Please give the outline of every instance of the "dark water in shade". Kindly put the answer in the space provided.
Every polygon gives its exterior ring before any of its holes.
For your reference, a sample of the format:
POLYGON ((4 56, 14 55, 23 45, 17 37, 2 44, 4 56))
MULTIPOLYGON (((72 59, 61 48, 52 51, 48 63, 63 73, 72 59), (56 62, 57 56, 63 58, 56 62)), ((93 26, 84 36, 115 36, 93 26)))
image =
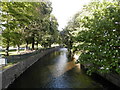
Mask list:
POLYGON ((53 52, 48 55, 47 55, 42 58, 27 70, 11 84, 8 88, 8 89, 13 88, 90 88, 94 89, 101 88, 102 90, 103 86, 103 85, 97 82, 93 79, 87 75, 80 69, 80 65, 78 64, 74 64, 74 61, 68 62, 67 56, 67 49, 63 48, 64 49, 60 49, 60 51, 53 52))

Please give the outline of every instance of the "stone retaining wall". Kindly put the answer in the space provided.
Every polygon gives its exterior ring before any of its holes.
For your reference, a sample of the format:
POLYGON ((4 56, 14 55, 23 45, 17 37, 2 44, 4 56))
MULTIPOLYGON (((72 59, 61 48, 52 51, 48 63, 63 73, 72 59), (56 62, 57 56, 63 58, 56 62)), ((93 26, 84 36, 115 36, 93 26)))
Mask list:
POLYGON ((2 89, 2 72, 0 70, 0 90, 2 89))
MULTIPOLYGON (((106 79, 115 85, 119 87, 120 87, 120 75, 115 73, 104 74, 96 73, 106 79)), ((87 70, 89 68, 84 67, 86 66, 82 64, 80 67, 82 69, 87 70)))
POLYGON ((53 51, 59 50, 60 47, 55 47, 57 48, 53 48, 46 50, 42 51, 39 53, 35 55, 29 57, 24 60, 23 60, 20 62, 19 62, 15 65, 9 68, 2 71, 2 87, 3 89, 8 87, 19 75, 20 77, 20 73, 21 74, 28 68, 42 57, 53 51))
POLYGON ((120 87, 120 75, 119 75, 115 73, 110 73, 108 74, 98 74, 101 76, 104 78, 105 78, 112 83, 119 87, 120 87))

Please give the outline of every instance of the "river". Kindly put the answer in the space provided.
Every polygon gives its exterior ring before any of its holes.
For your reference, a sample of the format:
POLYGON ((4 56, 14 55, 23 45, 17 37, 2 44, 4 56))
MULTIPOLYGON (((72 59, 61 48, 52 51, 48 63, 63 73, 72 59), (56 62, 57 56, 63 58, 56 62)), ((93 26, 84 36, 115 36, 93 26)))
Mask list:
MULTIPOLYGON (((63 48, 58 51, 53 52, 45 56, 38 61, 28 69, 15 80, 8 88, 8 89, 13 88, 91 88, 95 89, 100 88, 106 88, 102 84, 95 80, 91 77, 85 74, 85 72, 80 68, 80 64, 75 64, 75 61, 69 61, 68 63, 67 53, 67 49, 65 48, 63 48)), ((106 86, 107 87, 110 85, 106 86)))

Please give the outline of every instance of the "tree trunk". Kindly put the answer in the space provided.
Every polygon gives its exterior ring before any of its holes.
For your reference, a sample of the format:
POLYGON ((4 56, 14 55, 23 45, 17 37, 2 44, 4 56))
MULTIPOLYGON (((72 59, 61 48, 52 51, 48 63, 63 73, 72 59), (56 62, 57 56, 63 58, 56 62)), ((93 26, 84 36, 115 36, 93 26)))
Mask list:
POLYGON ((17 45, 17 54, 19 51, 20 47, 21 46, 17 45))
POLYGON ((68 61, 72 61, 72 53, 71 49, 68 49, 68 61))
POLYGON ((28 41, 26 41, 26 45, 25 50, 28 50, 28 41))
POLYGON ((37 51, 38 49, 38 40, 36 44, 37 46, 37 51))
POLYGON ((6 53, 6 56, 9 56, 9 43, 6 48, 6 52, 5 50, 6 53))
POLYGON ((48 48, 51 48, 51 44, 47 45, 50 47, 48 48))
MULTIPOLYGON (((7 41, 7 45, 6 50, 5 53, 6 51, 6 56, 9 56, 9 46, 10 38, 8 36, 7 41)), ((8 25, 8 20, 7 18, 7 23, 8 31, 10 29, 8 25)), ((8 16, 8 11, 7 14, 8 16)), ((8 4, 7 5, 8 7, 8 4)))
POLYGON ((73 54, 72 56, 73 52, 71 51, 73 43, 71 39, 68 46, 68 57, 69 61, 72 61, 73 59, 73 54))
POLYGON ((34 50, 35 41, 33 36, 32 45, 32 50, 34 50))

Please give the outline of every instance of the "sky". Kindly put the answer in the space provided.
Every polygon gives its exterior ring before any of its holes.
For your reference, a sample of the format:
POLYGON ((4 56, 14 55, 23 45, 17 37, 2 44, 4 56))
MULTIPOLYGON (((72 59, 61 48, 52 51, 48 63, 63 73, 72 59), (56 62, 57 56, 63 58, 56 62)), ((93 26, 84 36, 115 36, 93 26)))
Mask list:
POLYGON ((55 14, 53 15, 57 18, 59 25, 58 30, 62 30, 67 24, 67 23, 73 16, 75 14, 79 11, 81 11, 79 10, 83 7, 82 6, 90 2, 90 0, 49 0, 53 3, 52 4, 53 9, 52 14, 55 14))

